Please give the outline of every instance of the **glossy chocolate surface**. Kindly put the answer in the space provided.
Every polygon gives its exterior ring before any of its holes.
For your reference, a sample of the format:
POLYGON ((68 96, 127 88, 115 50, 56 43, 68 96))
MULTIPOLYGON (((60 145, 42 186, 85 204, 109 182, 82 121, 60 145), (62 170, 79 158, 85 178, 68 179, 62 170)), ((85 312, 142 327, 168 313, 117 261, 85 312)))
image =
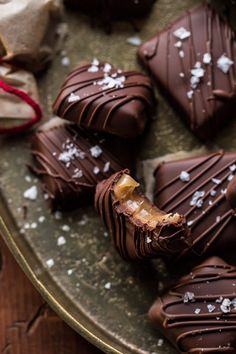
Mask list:
POLYGON ((207 140, 217 134, 220 126, 224 125, 235 116, 236 100, 236 47, 235 34, 228 24, 222 20, 218 14, 207 5, 201 5, 190 10, 182 17, 139 48, 139 57, 154 77, 159 85, 162 93, 166 95, 179 112, 193 132, 202 140, 207 140))
POLYGON ((154 303, 149 312, 149 317, 158 327, 167 338, 177 349, 181 353, 192 353, 196 354, 205 353, 236 353, 236 268, 229 265, 219 258, 212 257, 197 267, 193 269, 190 274, 181 278, 177 284, 168 293, 161 297, 154 303))
POLYGON ((114 192, 116 186, 121 177, 130 172, 126 170, 117 173, 97 185, 95 197, 95 206, 97 210, 108 230, 114 246, 123 259, 144 259, 161 256, 171 256, 181 251, 189 245, 191 241, 189 238, 189 231, 186 225, 185 218, 181 215, 177 215, 178 222, 168 221, 168 215, 157 208, 143 195, 139 189, 136 190, 137 195, 142 201, 138 209, 139 214, 145 215, 147 209, 160 215, 160 217, 167 217, 167 220, 158 222, 155 226, 149 226, 148 223, 136 217, 134 209, 136 208, 136 202, 131 197, 125 205, 118 199, 114 192), (141 210, 144 203, 149 206, 145 210, 141 210))
POLYGON ((71 124, 66 124, 51 129, 38 131, 32 138, 32 153, 34 160, 34 166, 31 167, 36 174, 42 179, 43 187, 51 206, 52 210, 70 210, 80 206, 92 203, 96 185, 100 181, 125 167, 130 166, 127 157, 122 158, 122 146, 117 149, 115 140, 109 141, 105 139, 94 136, 83 130, 71 124), (109 151, 116 151, 114 154, 109 151))
POLYGON ((100 63, 95 59, 92 64, 79 67, 70 73, 66 79, 54 104, 54 113, 60 117, 73 122, 83 127, 96 131, 100 131, 113 134, 125 138, 134 138, 142 133, 155 108, 155 101, 152 84, 149 78, 144 74, 134 71, 123 71, 115 69, 108 63, 104 64, 100 63))
POLYGON ((226 198, 230 205, 231 205, 232 209, 236 210, 236 176, 234 176, 234 177, 230 182, 227 188, 226 197, 226 198))
POLYGON ((194 158, 163 163, 155 170, 155 192, 154 199, 156 205, 167 212, 178 212, 186 216, 187 223, 191 230, 193 242, 192 249, 184 250, 180 257, 194 257, 212 255, 227 256, 231 254, 235 254, 236 244, 235 232, 236 228, 236 221, 235 212, 226 198, 226 194, 229 182, 233 179, 236 171, 236 154, 221 151, 194 158))

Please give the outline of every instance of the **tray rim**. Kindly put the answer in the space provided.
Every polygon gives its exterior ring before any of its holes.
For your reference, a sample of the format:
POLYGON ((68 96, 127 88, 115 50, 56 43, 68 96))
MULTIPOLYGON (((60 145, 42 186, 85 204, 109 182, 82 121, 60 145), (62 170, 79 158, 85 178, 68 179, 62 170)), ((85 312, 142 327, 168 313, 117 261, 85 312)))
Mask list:
MULTIPOLYGON (((125 354, 131 353, 131 347, 129 350, 125 344, 120 341, 120 342, 110 335, 94 324, 94 330, 100 333, 94 333, 88 328, 90 320, 86 316, 80 313, 88 323, 84 324, 73 316, 69 312, 61 302, 57 300, 53 294, 36 275, 30 263, 24 255, 22 248, 17 242, 13 234, 9 225, 11 221, 14 223, 14 219, 5 203, 0 188, 0 237, 2 237, 8 248, 20 267, 33 285, 40 294, 56 313, 63 320, 80 335, 101 350, 109 354, 125 354), (118 348, 123 346, 122 351, 118 348)), ((25 239, 24 243, 28 243, 25 239)), ((34 260, 38 258, 34 256, 34 260)), ((56 287, 55 283, 52 284, 56 287)))

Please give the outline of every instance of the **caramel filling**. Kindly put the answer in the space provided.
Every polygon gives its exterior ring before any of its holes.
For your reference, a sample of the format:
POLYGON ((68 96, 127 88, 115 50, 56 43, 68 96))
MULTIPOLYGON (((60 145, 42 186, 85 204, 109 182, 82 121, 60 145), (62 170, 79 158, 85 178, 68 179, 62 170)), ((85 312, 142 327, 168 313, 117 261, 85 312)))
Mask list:
POLYGON ((150 201, 136 191, 139 184, 133 178, 126 174, 122 174, 124 175, 119 179, 114 187, 114 192, 115 196, 122 206, 133 215, 131 216, 143 224, 147 224, 149 227, 154 228, 161 223, 177 223, 182 220, 180 214, 165 214, 159 210, 159 209, 152 205, 150 201))

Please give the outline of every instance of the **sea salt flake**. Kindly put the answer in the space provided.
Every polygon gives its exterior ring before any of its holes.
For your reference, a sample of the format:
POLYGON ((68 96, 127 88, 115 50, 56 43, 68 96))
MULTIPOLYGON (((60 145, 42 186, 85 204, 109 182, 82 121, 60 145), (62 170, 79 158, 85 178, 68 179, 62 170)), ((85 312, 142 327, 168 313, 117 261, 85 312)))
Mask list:
POLYGON ((65 244, 66 244, 66 240, 64 236, 59 236, 57 240, 57 246, 61 246, 65 244))
POLYGON ((190 174, 188 172, 184 171, 181 172, 179 177, 182 182, 189 182, 190 180, 190 174))
POLYGON ((216 221, 218 224, 221 220, 221 217, 219 216, 216 217, 216 221))
POLYGON ((216 178, 212 178, 212 182, 218 185, 222 183, 222 181, 221 180, 216 178))
POLYGON ((62 217, 62 213, 60 211, 56 211, 54 214, 54 218, 57 220, 60 220, 62 217))
POLYGON ((61 64, 64 66, 69 66, 70 65, 70 61, 69 57, 66 56, 61 59, 61 64))
POLYGON ((191 36, 191 32, 190 32, 183 27, 178 28, 174 33, 173 33, 175 37, 180 38, 178 39, 183 40, 191 36))
POLYGON ((164 342, 165 341, 161 338, 159 339, 158 340, 157 345, 158 347, 162 347, 162 346, 164 342))
POLYGON ((224 313, 229 313, 231 310, 231 303, 230 299, 226 298, 225 298, 222 303, 220 307, 221 311, 224 313))
POLYGON ((41 215, 43 216, 41 216, 38 218, 38 222, 42 223, 43 222, 46 220, 45 216, 41 215))
POLYGON ((98 145, 96 145, 90 148, 90 152, 92 157, 97 158, 101 155, 103 151, 102 150, 98 145))
POLYGON ((184 303, 193 302, 196 300, 194 298, 195 296, 193 292, 187 292, 184 294, 183 301, 184 303))
POLYGON ((212 190, 210 193, 211 196, 213 197, 218 193, 214 190, 212 190))
POLYGON ((99 62, 95 57, 92 62, 90 67, 88 68, 88 72, 92 72, 92 73, 100 71, 99 70, 99 62))
POLYGON ((85 153, 76 147, 73 143, 70 143, 66 145, 63 152, 59 155, 58 160, 61 161, 66 164, 66 167, 69 167, 68 163, 69 164, 74 160, 77 158, 81 159, 81 160, 85 158, 85 153))
POLYGON ((223 189, 221 189, 221 194, 224 195, 227 193, 227 188, 223 189))
POLYGON ((28 183, 32 182, 32 180, 31 176, 26 175, 25 177, 25 181, 30 182, 28 183))
POLYGON ((109 171, 110 167, 110 161, 107 161, 104 166, 103 168, 103 172, 106 173, 109 171))
POLYGON ((231 172, 235 172, 236 170, 236 164, 234 164, 229 167, 229 168, 231 172))
POLYGON ((130 36, 132 37, 127 38, 127 43, 128 43, 134 46, 140 46, 142 43, 142 39, 141 41, 140 37, 136 36, 130 36))
POLYGON ((104 73, 109 73, 110 72, 112 68, 111 64, 107 63, 105 63, 103 70, 104 73))
POLYGON ((104 285, 104 288, 108 290, 111 289, 111 284, 112 283, 108 282, 104 285))
POLYGON ((232 174, 228 176, 227 180, 230 181, 234 178, 234 175, 232 174))
POLYGON ((79 178, 83 177, 83 171, 79 169, 76 169, 74 172, 73 176, 71 177, 74 178, 79 178))
POLYGON ((235 307, 234 308, 235 311, 236 309, 236 298, 234 298, 231 302, 231 306, 235 307))
POLYGON ((227 74, 229 72, 230 68, 234 63, 233 61, 224 54, 217 60, 217 67, 225 74, 227 74))
POLYGON ((201 311, 201 309, 200 308, 196 308, 194 312, 195 314, 199 314, 201 311))
POLYGON ((182 79, 183 78, 185 77, 184 73, 180 72, 182 73, 179 73, 179 75, 182 79))
POLYGON ((191 87, 192 89, 196 89, 198 85, 200 82, 200 78, 193 76, 192 76, 190 80, 191 87))
POLYGON ((180 58, 184 58, 185 54, 183 50, 182 50, 178 52, 180 53, 179 54, 180 58))
POLYGON ((48 259, 46 262, 47 267, 50 268, 54 266, 54 260, 51 258, 52 259, 48 259))
POLYGON ((223 300, 223 296, 220 296, 216 301, 216 303, 221 303, 223 300))
POLYGON ((193 76, 198 78, 202 78, 204 76, 205 70, 203 68, 199 67, 199 68, 197 67, 191 70, 192 77, 193 76))
POLYGON ((38 223, 35 222, 31 223, 30 228, 32 229, 36 229, 37 228, 37 224, 38 223))
POLYGON ((72 273, 75 271, 73 269, 69 269, 68 271, 67 269, 67 273, 69 276, 73 274, 72 273))
POLYGON ((192 220, 191 220, 187 222, 187 226, 189 226, 189 227, 193 225, 194 221, 192 220))
POLYGON ((68 225, 63 225, 62 228, 63 231, 68 232, 70 231, 70 226, 68 225))
POLYGON ((80 96, 78 95, 73 94, 75 93, 71 93, 68 98, 68 102, 71 103, 76 102, 80 100, 80 96))
POLYGON ((109 76, 105 76, 104 79, 101 80, 96 83, 101 86, 102 86, 102 89, 105 90, 114 88, 119 89, 117 88, 122 88, 124 87, 124 83, 126 79, 125 76, 122 76, 114 78, 108 75, 109 76))
POLYGON ((27 199, 32 201, 36 200, 38 195, 38 191, 37 186, 33 186, 31 187, 25 191, 23 195, 25 199, 27 199))
POLYGON ((213 306, 215 305, 209 304, 207 306, 209 312, 212 313, 215 309, 217 307, 213 306))
POLYGON ((187 92, 187 96, 189 100, 190 99, 191 100, 193 96, 194 91, 192 90, 191 90, 187 92))
POLYGON ((146 240, 147 244, 151 243, 152 241, 153 240, 149 237, 147 237, 146 240))
POLYGON ((205 53, 203 56, 203 63, 206 64, 210 64, 212 59, 211 54, 209 53, 205 53))
POLYGON ((93 173, 96 175, 99 174, 100 170, 99 167, 95 166, 93 169, 93 173))
POLYGON ((191 200, 190 202, 190 206, 195 206, 199 208, 202 207, 203 203, 203 199, 201 199, 205 196, 205 192, 203 191, 196 191, 193 195, 191 200))
POLYGON ((180 41, 178 41, 173 45, 177 48, 181 48, 182 46, 182 42, 180 41))

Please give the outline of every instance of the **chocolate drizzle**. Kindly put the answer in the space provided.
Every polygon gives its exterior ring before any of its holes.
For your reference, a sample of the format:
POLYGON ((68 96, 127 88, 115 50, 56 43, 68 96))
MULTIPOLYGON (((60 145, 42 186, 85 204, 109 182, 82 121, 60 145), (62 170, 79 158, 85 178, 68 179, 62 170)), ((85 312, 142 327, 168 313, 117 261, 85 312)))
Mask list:
POLYGON ((150 319, 154 322, 168 339, 177 349, 181 353, 192 353, 196 354, 205 353, 236 353, 236 339, 235 335, 236 327, 236 268, 229 265, 219 258, 214 257, 209 259, 196 268, 188 275, 180 279, 178 283, 167 294, 160 298, 154 303, 149 312, 150 319))
MULTIPOLYGON (((149 204, 147 209, 159 214, 160 218, 166 216, 166 221, 157 222, 155 226, 151 226, 147 223, 135 217, 137 214, 130 208, 123 204, 114 194, 114 189, 117 183, 123 175, 130 172, 126 170, 115 174, 108 179, 103 181, 97 185, 95 197, 95 206, 104 223, 108 230, 114 246, 123 259, 144 259, 162 256, 170 256, 179 252, 190 245, 191 241, 189 237, 189 232, 183 216, 176 214, 178 221, 168 221, 168 215, 157 208, 143 196, 139 189, 136 190, 137 196, 143 200, 139 205, 138 212, 141 212, 143 203, 149 204)), ((128 205, 133 203, 132 198, 128 201, 128 205)))
POLYGON ((162 90, 185 119, 187 123, 196 135, 201 139, 206 140, 215 135, 218 131, 220 126, 235 115, 236 97, 235 93, 236 81, 236 45, 235 34, 229 27, 227 23, 220 19, 218 15, 208 5, 202 5, 189 10, 185 16, 181 18, 139 48, 139 56, 142 62, 150 71, 160 86, 162 90), (175 36, 175 32, 183 28, 190 33, 188 37, 181 39, 175 36))
POLYGON ((164 163, 159 166, 155 172, 156 185, 154 198, 155 202, 161 209, 172 213, 177 211, 185 215, 188 225, 191 229, 193 245, 191 250, 183 250, 181 257, 191 256, 194 252, 195 255, 225 255, 235 251, 236 243, 234 236, 236 224, 235 212, 231 207, 225 196, 229 182, 233 178, 236 171, 236 154, 220 151, 215 153, 200 157, 164 163), (190 176, 189 182, 181 182, 180 175, 182 171, 186 171, 190 176))
POLYGON ((38 131, 34 136, 32 140, 32 154, 34 158, 35 166, 30 168, 42 179, 45 193, 47 193, 51 206, 53 210, 62 209, 66 210, 75 208, 79 206, 87 204, 92 201, 95 189, 97 183, 117 171, 127 166, 126 161, 119 157, 118 150, 116 149, 117 156, 109 152, 115 150, 115 141, 109 142, 104 139, 100 139, 77 127, 71 124, 66 124, 51 129, 38 131))
POLYGON ((107 132, 125 138, 132 138, 140 135, 143 131, 147 122, 150 118, 155 106, 155 101, 152 84, 149 78, 145 75, 141 73, 133 71, 124 72, 120 70, 116 70, 109 64, 100 64, 96 59, 93 64, 80 67, 74 70, 66 79, 54 104, 54 113, 62 118, 72 121, 79 125, 93 130, 107 132), (78 100, 71 100, 71 97, 78 97, 78 100))

